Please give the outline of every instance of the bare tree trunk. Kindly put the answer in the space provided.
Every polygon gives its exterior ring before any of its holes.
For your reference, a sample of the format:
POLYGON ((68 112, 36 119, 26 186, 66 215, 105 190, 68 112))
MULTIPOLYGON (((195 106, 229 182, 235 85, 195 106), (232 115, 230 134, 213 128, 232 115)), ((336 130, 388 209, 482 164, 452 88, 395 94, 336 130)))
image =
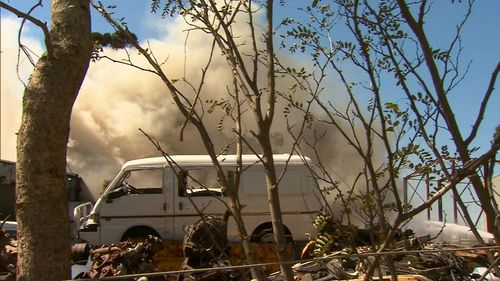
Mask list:
MULTIPOLYGON (((266 181, 271 218, 278 259, 281 262, 289 260, 286 248, 287 243, 285 236, 283 221, 279 197, 278 186, 278 182, 275 169, 270 135, 270 131, 274 116, 275 110, 275 105, 277 93, 275 87, 275 72, 273 26, 273 0, 266 0, 266 49, 268 66, 267 77, 267 84, 269 93, 267 103, 267 108, 264 119, 260 116, 257 117, 258 131, 257 138, 263 153, 263 161, 266 172, 266 181)), ((290 264, 280 263, 280 270, 285 280, 290 281, 294 279, 292 270, 290 264)))
POLYGON ((65 280, 70 276, 70 228, 68 214, 68 202, 65 181, 67 143, 70 129, 69 124, 73 105, 89 65, 91 49, 89 0, 52 0, 52 6, 50 38, 46 38, 51 47, 39 60, 24 92, 22 121, 18 136, 16 188, 16 213, 18 224, 19 251, 18 256, 18 278, 25 277, 31 281, 40 280, 65 280))
MULTIPOLYGON (((275 169, 272 151, 269 140, 268 145, 262 145, 263 153, 263 161, 266 168, 266 180, 268 196, 268 203, 270 211, 273 229, 274 237, 276 245, 277 255, 280 262, 288 261, 289 259, 287 249, 287 241, 285 235, 284 227, 279 197, 279 192, 277 182, 276 170, 275 169)), ((291 281, 294 280, 291 265, 282 263, 280 266, 280 270, 285 280, 291 281)))

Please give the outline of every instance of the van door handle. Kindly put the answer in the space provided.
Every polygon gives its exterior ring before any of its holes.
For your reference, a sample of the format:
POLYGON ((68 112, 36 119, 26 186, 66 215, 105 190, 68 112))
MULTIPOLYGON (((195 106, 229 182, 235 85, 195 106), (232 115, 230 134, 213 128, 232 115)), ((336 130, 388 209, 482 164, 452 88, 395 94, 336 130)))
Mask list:
POLYGON ((179 205, 179 210, 182 210, 183 209, 183 205, 182 202, 179 202, 178 207, 179 205))

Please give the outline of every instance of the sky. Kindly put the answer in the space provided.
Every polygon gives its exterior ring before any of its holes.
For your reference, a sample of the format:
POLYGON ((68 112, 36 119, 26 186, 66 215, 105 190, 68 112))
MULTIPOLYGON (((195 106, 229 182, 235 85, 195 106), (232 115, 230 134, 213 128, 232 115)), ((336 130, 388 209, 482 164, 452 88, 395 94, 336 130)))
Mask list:
MULTIPOLYGON (((69 169, 93 179, 91 185, 99 185, 102 179, 110 179, 123 161, 153 155, 155 150, 136 129, 140 127, 157 136, 169 137, 175 139, 165 145, 167 150, 182 154, 199 153, 200 144, 185 145, 178 141, 178 128, 184 122, 171 103, 161 102, 165 95, 156 78, 107 62, 100 61, 91 65, 72 115, 72 133, 69 144, 69 169)), ((464 56, 472 61, 468 75, 451 101, 463 130, 467 132, 472 123, 492 70, 500 58, 500 0, 479 0, 465 31, 463 40, 464 56)), ((103 1, 105 5, 116 4, 115 16, 120 17, 124 16, 130 29, 135 32, 141 42, 149 42, 152 48, 168 59, 169 71, 173 76, 186 73, 184 51, 185 27, 179 19, 163 19, 150 13, 149 1, 122 0, 118 1, 103 1)), ((17 54, 17 34, 20 21, 7 11, 1 10, 1 136, 0 159, 15 161, 15 133, 19 126, 23 85, 18 79, 16 70, 17 54)), ((437 47, 450 39, 450 33, 444 32, 459 15, 447 5, 451 0, 440 0, 434 2, 435 8, 429 20, 432 24, 428 34, 437 47)), ((476 145, 483 151, 488 149, 495 126, 500 124, 500 95, 497 91, 490 102, 476 145)), ((190 35, 190 46, 188 60, 187 76, 196 75, 201 67, 196 63, 205 60, 207 40, 202 36, 190 35)), ((42 34, 36 26, 27 23, 22 36, 23 43, 28 46, 34 55, 43 53, 42 34)), ((228 74, 223 68, 224 61, 217 61, 207 86, 214 93, 225 91, 220 80, 228 74)), ((288 0, 285 7, 276 6, 278 16, 301 16, 295 9, 299 2, 288 0)), ((103 32, 112 30, 100 16, 92 12, 92 30, 103 32)), ((26 57, 21 55, 19 73, 22 81, 27 82, 32 68, 26 57)), ((338 156, 338 164, 352 157, 342 143, 339 148, 331 148, 338 156)), ((49 1, 42 1, 46 5, 32 14, 36 17, 48 21, 49 1)), ((24 12, 36 1, 6 1, 24 12)), ((285 135, 275 132, 275 142, 285 148, 285 135)), ((196 134, 188 129, 188 136, 195 138, 196 134)), ((118 51, 107 50, 108 54, 118 54, 118 51)))

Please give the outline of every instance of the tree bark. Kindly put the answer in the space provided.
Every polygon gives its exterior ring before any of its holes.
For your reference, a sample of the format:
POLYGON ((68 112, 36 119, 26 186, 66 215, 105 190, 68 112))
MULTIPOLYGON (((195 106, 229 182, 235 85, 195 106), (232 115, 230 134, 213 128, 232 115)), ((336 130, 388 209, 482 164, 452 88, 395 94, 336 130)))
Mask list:
POLYGON ((31 281, 40 280, 62 280, 70 278, 70 228, 68 214, 68 202, 65 184, 67 142, 69 136, 71 111, 89 65, 91 49, 89 0, 53 0, 51 7, 51 39, 49 43, 51 47, 39 60, 24 92, 22 121, 18 136, 17 153, 16 198, 16 215, 18 223, 18 278, 24 277, 31 281))

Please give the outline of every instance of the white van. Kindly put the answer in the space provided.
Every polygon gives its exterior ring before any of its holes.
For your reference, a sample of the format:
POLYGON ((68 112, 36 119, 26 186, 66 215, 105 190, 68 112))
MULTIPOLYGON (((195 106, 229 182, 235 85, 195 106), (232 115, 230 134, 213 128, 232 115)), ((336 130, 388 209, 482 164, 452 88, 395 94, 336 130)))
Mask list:
MULTIPOLYGON (((227 209, 223 203, 226 199, 217 183, 216 171, 208 155, 179 155, 170 157, 172 161, 167 162, 163 157, 141 159, 126 162, 119 173, 105 190, 93 207, 88 203, 75 207, 75 223, 79 238, 95 245, 105 244, 152 235, 171 240, 182 240, 184 236, 184 228, 200 219, 200 212, 204 215, 223 215, 227 209)), ((278 176, 285 171, 279 185, 280 200, 287 239, 296 241, 305 240, 307 233, 314 234, 312 218, 321 208, 320 198, 313 178, 303 161, 311 162, 310 158, 294 155, 283 154, 273 156, 278 176)), ((243 171, 241 175, 239 194, 243 206, 242 213, 247 232, 251 234, 251 242, 272 242, 272 228, 267 196, 264 168, 256 155, 242 155, 243 171)), ((236 155, 221 155, 219 161, 227 174, 236 171, 236 155)), ((233 241, 238 240, 239 234, 231 218, 228 225, 228 240, 233 241)))

